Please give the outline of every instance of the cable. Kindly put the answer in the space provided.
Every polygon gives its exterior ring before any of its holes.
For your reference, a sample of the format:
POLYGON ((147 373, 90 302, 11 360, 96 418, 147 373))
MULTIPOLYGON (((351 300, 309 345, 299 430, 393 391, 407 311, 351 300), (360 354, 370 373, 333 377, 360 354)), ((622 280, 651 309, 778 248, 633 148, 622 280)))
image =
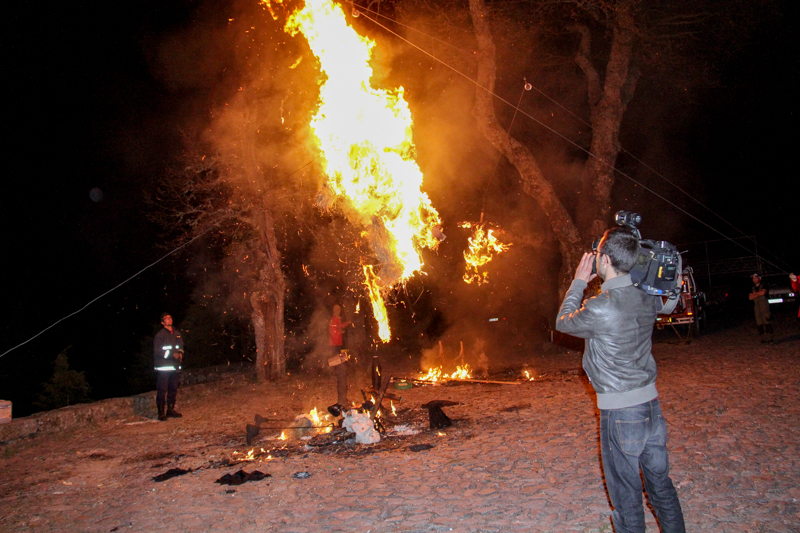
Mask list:
MULTIPOLYGON (((392 22, 397 25, 416 33, 418 33, 434 41, 464 53, 471 55, 473 51, 463 49, 453 44, 426 33, 411 26, 402 23, 392 18, 370 9, 365 9, 355 4, 354 0, 344 0, 352 6, 356 18, 362 14, 367 13, 380 17, 392 22)), ((468 30, 464 30, 465 34, 468 30)))
MULTIPOLYGON (((737 245, 741 247, 749 253, 753 254, 754 252, 742 244, 687 211, 665 197, 599 157, 548 125, 522 110, 501 96, 485 87, 467 75, 415 44, 396 32, 367 15, 362 11, 358 11, 361 15, 383 29, 402 40, 425 55, 456 73, 476 86, 492 95, 500 101, 513 108, 518 112, 588 155, 644 189, 692 219, 737 245)), ((744 233, 685 192, 661 175, 656 173, 675 187, 714 214, 719 218, 744 235, 744 233)), ((784 268, 760 256, 766 262, 784 273, 784 268)), ((574 116, 571 112, 559 104, 558 105, 574 116)), ((622 150, 634 157, 628 150, 622 150)), ((578 117, 584 123, 591 127, 588 123, 578 117)), ((544 94, 541 90, 537 89, 539 93, 544 94)))
MULTIPOLYGON (((0 354, 0 358, 33 340, 59 323, 81 312, 93 303, 127 283, 142 273, 193 242, 207 233, 219 224, 218 223, 211 226, 193 238, 169 252, 154 262, 139 271, 114 287, 95 298, 76 311, 58 320, 32 337, 25 341, 0 354)), ((285 176, 287 178, 308 166, 323 154, 319 153, 313 158, 305 164, 285 176)))
MULTIPOLYGON (((491 184, 496 173, 496 171, 503 156, 502 154, 498 154, 498 156, 492 172, 484 190, 482 202, 480 223, 483 223, 486 201, 488 191, 491 184)), ((524 84, 513 115, 507 130, 507 134, 509 134, 512 128, 523 97, 526 91, 531 90, 532 86, 524 77, 524 84)))
POLYGON ((83 311, 93 303, 125 284, 174 253, 187 246, 204 235, 216 226, 212 226, 185 243, 179 246, 149 265, 145 267, 138 272, 117 285, 92 300, 76 311, 58 320, 29 339, 8 350, 0 355, 2 357, 33 340, 42 334, 55 326, 61 322, 83 311))
MULTIPOLYGON (((684 190, 672 181, 662 174, 637 157, 631 152, 622 146, 620 146, 620 151, 625 153, 653 173, 674 187, 690 199, 714 215, 722 221, 738 232, 743 236, 747 237, 746 233, 737 227, 706 205, 684 190)), ((594 133, 594 129, 591 124, 567 108, 559 102, 547 94, 536 86, 532 86, 537 92, 560 108, 565 112, 585 125, 594 133)))

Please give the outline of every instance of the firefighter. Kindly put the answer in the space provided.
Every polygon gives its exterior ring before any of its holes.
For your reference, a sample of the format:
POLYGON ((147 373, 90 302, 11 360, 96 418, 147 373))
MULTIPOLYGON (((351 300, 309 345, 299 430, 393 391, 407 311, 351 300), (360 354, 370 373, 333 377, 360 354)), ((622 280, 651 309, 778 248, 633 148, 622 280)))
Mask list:
POLYGON ((158 409, 158 420, 163 421, 170 417, 179 419, 183 415, 175 410, 175 405, 180 376, 180 372, 184 351, 184 345, 181 332, 173 326, 173 319, 169 313, 163 313, 160 318, 163 328, 159 330, 154 339, 154 365, 157 375, 157 391, 156 402, 158 409))

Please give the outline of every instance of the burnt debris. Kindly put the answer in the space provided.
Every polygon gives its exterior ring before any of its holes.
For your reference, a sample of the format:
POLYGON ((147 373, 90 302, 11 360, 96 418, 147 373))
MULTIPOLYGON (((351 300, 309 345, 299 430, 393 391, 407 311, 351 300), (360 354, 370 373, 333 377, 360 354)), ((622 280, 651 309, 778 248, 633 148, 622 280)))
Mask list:
POLYGON ((428 410, 429 414, 430 429, 434 430, 452 426, 452 420, 446 415, 442 409, 443 406, 447 406, 458 405, 458 402, 455 402, 447 400, 434 400, 420 406, 428 410))
POLYGON ((154 482, 162 482, 172 478, 190 473, 193 470, 189 469, 173 468, 164 473, 159 475, 152 478, 154 482))
POLYGON ((215 482, 223 485, 240 485, 249 481, 259 481, 271 477, 271 474, 261 472, 257 470, 249 473, 241 469, 233 474, 227 474, 216 480, 215 482))

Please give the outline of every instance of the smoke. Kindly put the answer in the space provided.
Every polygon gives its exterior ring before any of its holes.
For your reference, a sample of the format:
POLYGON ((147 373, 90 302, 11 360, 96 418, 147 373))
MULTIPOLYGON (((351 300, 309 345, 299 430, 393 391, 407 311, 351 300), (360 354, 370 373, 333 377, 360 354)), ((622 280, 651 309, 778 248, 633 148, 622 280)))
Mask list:
MULTIPOLYGON (((421 333, 421 343, 439 355, 438 340, 450 358, 460 357, 462 341, 465 359, 475 368, 482 352, 492 361, 501 360, 507 352, 525 350, 547 334, 547 324, 557 305, 552 274, 558 267, 557 251, 547 219, 534 200, 522 192, 517 173, 479 132, 472 114, 476 86, 402 42, 373 27, 370 35, 377 40, 373 81, 377 87, 404 87, 414 121, 413 131, 418 163, 424 174, 423 188, 444 220, 445 239, 437 253, 425 252, 426 272, 420 279, 425 288, 426 312, 443 317, 436 320, 415 313, 423 304, 392 309, 393 330, 402 338, 423 324, 438 323, 421 333), (512 242, 512 248, 489 263, 489 283, 481 287, 466 285, 461 279, 468 232, 457 227, 460 221, 476 222, 482 218, 504 230, 504 242, 512 242)), ((152 48, 151 69, 171 91, 193 91, 203 99, 205 112, 190 111, 193 122, 213 151, 226 157, 240 196, 267 202, 283 223, 281 239, 309 242, 292 251, 303 256, 286 261, 294 266, 305 265, 310 275, 287 274, 292 292, 305 292, 300 319, 304 332, 286 342, 309 352, 307 359, 311 365, 324 365, 329 298, 347 294, 350 299, 362 293, 360 259, 367 251, 356 247, 355 228, 344 223, 334 202, 330 213, 313 213, 322 179, 314 162, 317 152, 308 126, 316 105, 319 73, 302 37, 288 37, 280 22, 246 2, 233 3, 231 15, 199 7, 197 22, 167 35, 152 48), (311 227, 301 234, 298 219, 311 227)), ((518 116, 512 132, 519 137, 534 135, 534 147, 544 154, 541 160, 546 172, 556 177, 556 185, 568 192, 577 189, 580 168, 576 156, 541 133, 541 128, 518 116)), ((452 45, 427 47, 470 76, 474 76, 473 42, 467 19, 446 38, 452 45)), ((510 81, 499 79, 497 92, 516 102, 522 79, 510 81)), ((545 119, 549 108, 527 93, 521 107, 545 119)), ((436 27, 414 13, 406 21, 418 27, 436 27)), ((509 63, 521 64, 532 52, 527 49, 509 63)), ((502 109, 498 117, 510 125, 512 111, 502 109)), ((398 292, 392 299, 405 301, 398 292)))

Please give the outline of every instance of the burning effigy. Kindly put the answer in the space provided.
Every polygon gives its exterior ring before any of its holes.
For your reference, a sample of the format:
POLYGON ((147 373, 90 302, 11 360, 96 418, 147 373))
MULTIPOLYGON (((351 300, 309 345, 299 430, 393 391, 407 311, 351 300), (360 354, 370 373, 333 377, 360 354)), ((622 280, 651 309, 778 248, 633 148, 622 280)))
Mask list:
MULTIPOLYGON (((373 257, 362 257, 364 280, 378 326, 380 340, 387 343, 391 337, 384 301, 389 290, 421 271, 423 263, 420 251, 424 248, 436 249, 443 237, 440 216, 422 187, 423 175, 414 158, 416 152, 412 138, 412 116, 402 88, 384 89, 372 87, 373 72, 370 61, 375 42, 358 34, 347 22, 342 8, 330 0, 307 0, 302 8, 289 14, 284 30, 291 35, 303 34, 320 66, 319 105, 311 120, 310 127, 320 153, 320 163, 326 179, 317 197, 317 205, 324 209, 337 208, 360 230, 363 240, 369 244, 373 257)), ((262 0, 276 19, 275 7, 281 4, 282 0, 262 0)))

